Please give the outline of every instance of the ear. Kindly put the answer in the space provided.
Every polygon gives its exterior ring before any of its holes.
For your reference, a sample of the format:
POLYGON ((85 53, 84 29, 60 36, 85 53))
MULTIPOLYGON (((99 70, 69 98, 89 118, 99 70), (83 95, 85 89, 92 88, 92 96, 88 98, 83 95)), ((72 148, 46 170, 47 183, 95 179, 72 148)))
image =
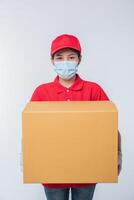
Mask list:
POLYGON ((78 66, 80 64, 82 56, 80 56, 79 59, 78 66))
POLYGON ((52 57, 51 60, 52 65, 54 65, 54 59, 52 57))

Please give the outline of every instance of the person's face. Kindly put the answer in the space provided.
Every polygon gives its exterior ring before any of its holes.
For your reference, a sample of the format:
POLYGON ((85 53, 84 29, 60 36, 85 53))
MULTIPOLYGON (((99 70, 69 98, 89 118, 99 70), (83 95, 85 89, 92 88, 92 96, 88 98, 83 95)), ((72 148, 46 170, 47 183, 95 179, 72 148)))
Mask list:
POLYGON ((74 61, 78 62, 79 65, 81 59, 79 58, 77 53, 74 51, 68 48, 64 48, 66 49, 62 49, 55 53, 53 58, 51 60, 53 65, 55 61, 60 61, 58 62, 62 61, 66 61, 64 60, 70 61, 74 61))

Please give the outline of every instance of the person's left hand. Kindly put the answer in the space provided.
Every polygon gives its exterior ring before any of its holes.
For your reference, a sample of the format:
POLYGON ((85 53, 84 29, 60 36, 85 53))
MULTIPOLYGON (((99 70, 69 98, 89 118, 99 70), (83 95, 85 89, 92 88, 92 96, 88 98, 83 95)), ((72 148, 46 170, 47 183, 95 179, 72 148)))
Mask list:
POLYGON ((120 174, 122 167, 122 152, 120 151, 118 151, 118 176, 120 174))

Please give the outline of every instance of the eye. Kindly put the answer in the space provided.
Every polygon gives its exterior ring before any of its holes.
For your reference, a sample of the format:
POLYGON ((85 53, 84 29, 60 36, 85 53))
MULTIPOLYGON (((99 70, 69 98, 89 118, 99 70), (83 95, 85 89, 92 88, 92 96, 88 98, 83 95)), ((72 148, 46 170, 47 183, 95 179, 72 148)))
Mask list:
POLYGON ((62 60, 62 57, 60 56, 55 58, 57 60, 62 60))
POLYGON ((74 56, 72 56, 68 58, 72 59, 76 59, 75 58, 74 56))

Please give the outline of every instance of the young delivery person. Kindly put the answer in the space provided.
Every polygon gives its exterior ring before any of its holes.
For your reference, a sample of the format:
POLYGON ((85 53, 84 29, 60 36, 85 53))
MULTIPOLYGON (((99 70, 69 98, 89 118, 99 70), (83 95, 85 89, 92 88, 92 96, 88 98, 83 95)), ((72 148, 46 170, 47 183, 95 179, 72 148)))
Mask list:
MULTIPOLYGON (((45 83, 41 85, 36 88, 31 98, 31 101, 103 101, 110 100, 106 94, 102 88, 96 83, 84 80, 78 75, 77 70, 78 72, 78 67, 81 61, 81 47, 78 38, 72 35, 67 34, 63 34, 53 39, 51 46, 51 59, 54 69, 57 74, 53 82, 45 83)), ((87 183, 83 184, 79 183, 63 184, 53 184, 41 183, 44 187, 45 193, 48 200, 69 200, 69 190, 71 187, 71 192, 72 200, 92 200, 93 196, 96 184, 97 183, 87 183)), ((119 142, 118 147, 119 151, 119 163, 118 170, 120 173, 121 165, 121 140, 119 133, 119 142)))

